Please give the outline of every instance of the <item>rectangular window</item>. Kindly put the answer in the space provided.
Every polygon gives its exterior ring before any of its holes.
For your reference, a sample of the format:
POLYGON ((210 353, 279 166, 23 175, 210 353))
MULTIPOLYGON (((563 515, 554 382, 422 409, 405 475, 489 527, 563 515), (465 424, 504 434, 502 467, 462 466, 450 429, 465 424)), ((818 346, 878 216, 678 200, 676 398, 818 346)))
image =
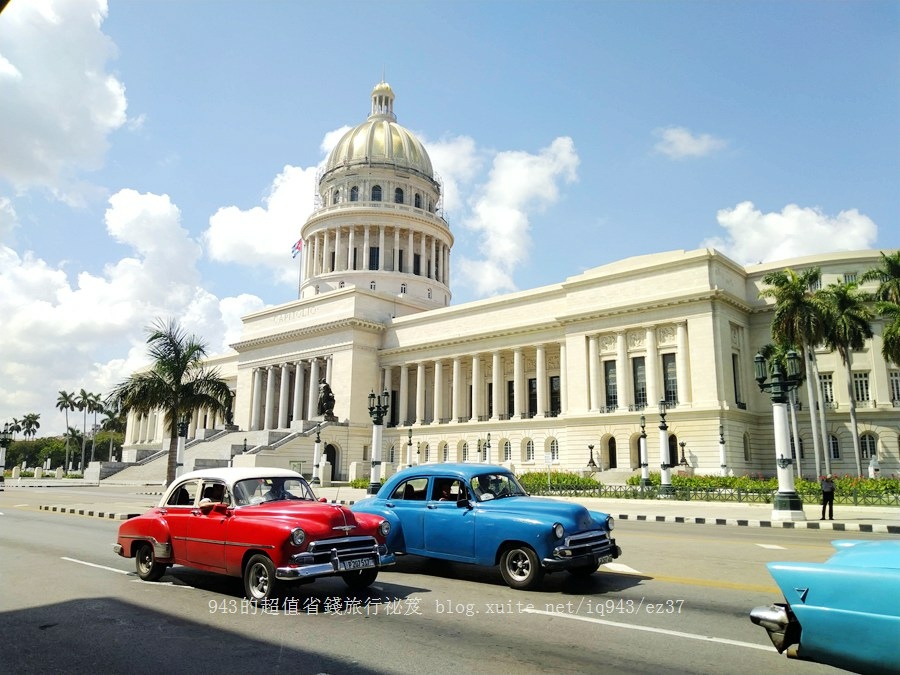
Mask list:
POLYGON ((819 377, 822 389, 822 393, 823 399, 826 404, 834 404, 833 373, 820 373, 820 377, 819 377))
POLYGON ((858 402, 866 402, 870 400, 869 395, 869 383, 868 372, 853 372, 853 383, 855 400, 858 402))
POLYGON ((605 403, 608 408, 615 408, 618 406, 617 391, 617 379, 616 362, 612 360, 603 362, 606 390, 605 403))
POLYGON ((549 380, 550 416, 558 416, 561 411, 561 380, 560 376, 550 376, 549 380))
POLYGON ((891 370, 889 373, 889 383, 891 399, 894 406, 896 407, 900 406, 900 370, 891 370))
POLYGON ((662 354, 662 367, 664 376, 665 388, 665 401, 670 404, 677 404, 678 400, 678 388, 676 362, 674 354, 662 354))
POLYGON ((536 378, 529 378, 527 384, 527 406, 526 417, 533 417, 536 413, 545 411, 537 411, 537 382, 536 378))
POLYGON ((493 383, 488 381, 487 386, 487 409, 488 417, 490 418, 494 416, 493 403, 493 383))
POLYGON ((369 253, 369 263, 368 270, 378 270, 378 264, 380 248, 376 246, 370 246, 369 253))
POLYGON ((405 271, 404 260, 404 252, 402 249, 398 251, 398 261, 396 271, 401 272, 405 271))
POLYGON ((640 409, 646 408, 647 402, 646 370, 644 357, 636 357, 632 359, 632 368, 634 392, 634 401, 636 406, 640 409))
POLYGON ((417 275, 421 275, 420 268, 421 270, 421 258, 420 254, 413 254, 413 274, 417 275))
POLYGON ((835 435, 829 435, 829 443, 831 455, 831 459, 840 459, 840 447, 838 439, 835 435))
POLYGON ((515 410, 515 405, 514 382, 512 379, 507 382, 507 411, 510 418, 520 412, 515 410))
POLYGON ((740 365, 741 361, 739 354, 733 353, 732 356, 732 365, 735 401, 738 407, 745 407, 745 403, 743 399, 742 390, 742 382, 740 365))
POLYGON ((857 273, 853 272, 849 272, 843 274, 844 283, 847 284, 856 283, 857 279, 857 273))

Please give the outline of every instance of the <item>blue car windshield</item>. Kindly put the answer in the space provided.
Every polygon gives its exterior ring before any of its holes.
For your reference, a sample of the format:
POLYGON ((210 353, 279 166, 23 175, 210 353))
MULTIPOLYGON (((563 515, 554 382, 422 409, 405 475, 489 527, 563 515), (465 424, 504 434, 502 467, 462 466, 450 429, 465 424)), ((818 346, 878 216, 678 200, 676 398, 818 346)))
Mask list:
POLYGON ((488 473, 474 477, 471 482, 471 487, 479 502, 515 496, 528 496, 513 474, 509 473, 488 473))
POLYGON ((238 506, 283 500, 306 500, 315 501, 315 497, 306 479, 289 477, 260 477, 238 481, 235 485, 235 501, 238 506))

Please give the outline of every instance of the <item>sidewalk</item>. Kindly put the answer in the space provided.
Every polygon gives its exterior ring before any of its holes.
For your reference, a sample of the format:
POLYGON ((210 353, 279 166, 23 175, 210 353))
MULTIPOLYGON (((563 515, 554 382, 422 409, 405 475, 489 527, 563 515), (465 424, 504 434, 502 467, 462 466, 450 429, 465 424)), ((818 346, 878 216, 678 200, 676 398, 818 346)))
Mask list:
MULTIPOLYGON (((608 513, 621 521, 646 521, 685 524, 825 530, 837 532, 862 532, 900 535, 900 507, 834 505, 835 521, 820 521, 821 509, 818 505, 804 505, 806 521, 784 521, 772 520, 772 505, 725 502, 680 501, 660 499, 649 500, 600 498, 559 498, 580 503, 590 509, 608 513)), ((162 493, 161 488, 154 486, 134 487, 126 499, 121 485, 115 492, 98 497, 96 488, 90 492, 92 499, 79 500, 72 496, 66 504, 53 489, 27 489, 28 496, 38 495, 41 510, 121 520, 141 514, 157 504, 162 493)), ((350 505, 367 497, 366 490, 346 487, 315 488, 317 496, 326 498, 329 502, 350 505)))

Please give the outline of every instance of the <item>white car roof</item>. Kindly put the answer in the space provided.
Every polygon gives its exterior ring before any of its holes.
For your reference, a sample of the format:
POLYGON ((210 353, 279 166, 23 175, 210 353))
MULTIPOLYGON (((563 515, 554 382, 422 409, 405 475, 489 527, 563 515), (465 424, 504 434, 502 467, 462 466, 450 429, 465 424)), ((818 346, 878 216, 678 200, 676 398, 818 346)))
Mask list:
POLYGON ((230 484, 240 480, 256 478, 273 477, 289 477, 298 478, 302 477, 299 473, 287 469, 272 467, 222 467, 200 470, 186 473, 177 478, 170 487, 185 480, 201 478, 218 479, 230 484))

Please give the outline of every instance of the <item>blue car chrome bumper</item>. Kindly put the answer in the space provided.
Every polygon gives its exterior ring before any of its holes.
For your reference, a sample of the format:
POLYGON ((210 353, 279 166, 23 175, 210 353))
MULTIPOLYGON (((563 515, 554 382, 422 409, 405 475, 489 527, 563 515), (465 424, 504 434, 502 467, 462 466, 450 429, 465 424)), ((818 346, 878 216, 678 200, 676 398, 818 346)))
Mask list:
POLYGON ((545 557, 542 561, 542 566, 549 571, 583 567, 594 564, 599 565, 610 562, 621 555, 621 550, 616 544, 615 539, 605 537, 587 537, 576 535, 566 539, 563 544, 554 548, 550 557, 545 557))

